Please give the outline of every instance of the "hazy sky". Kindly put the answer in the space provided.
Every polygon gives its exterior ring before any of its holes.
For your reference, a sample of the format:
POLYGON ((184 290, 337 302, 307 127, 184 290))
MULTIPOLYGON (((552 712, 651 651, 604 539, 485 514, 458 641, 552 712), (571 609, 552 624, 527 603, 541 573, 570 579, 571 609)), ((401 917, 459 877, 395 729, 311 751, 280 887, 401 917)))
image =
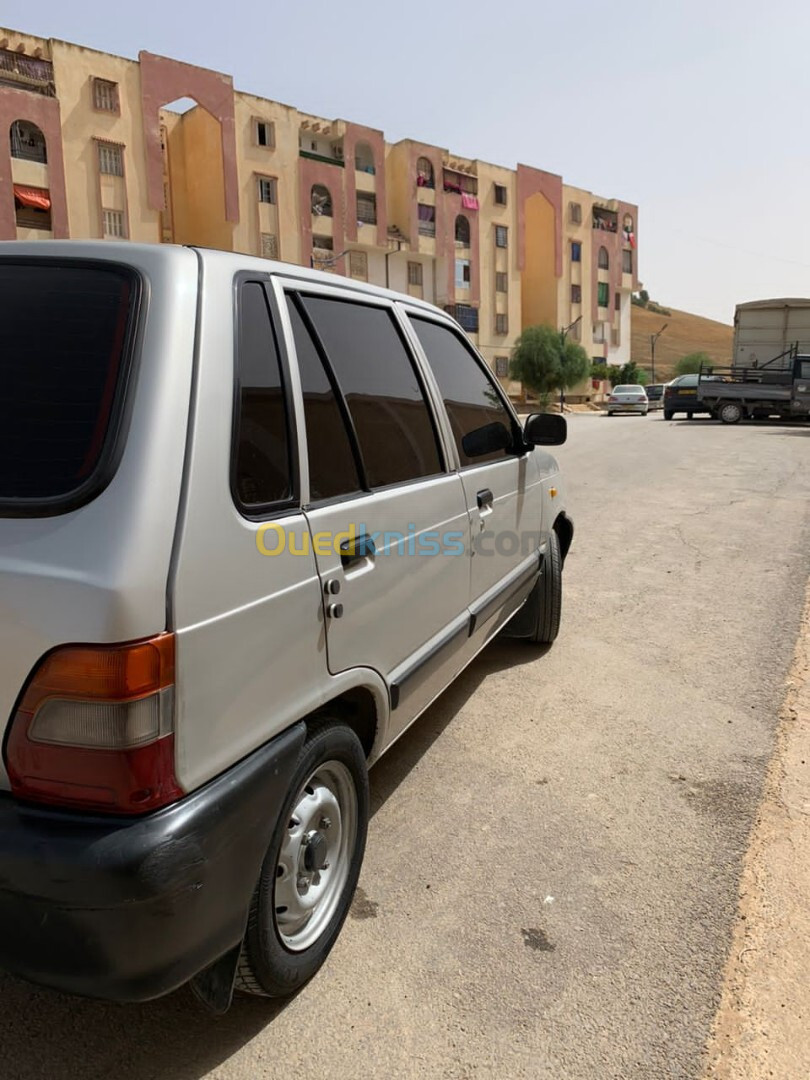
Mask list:
POLYGON ((3 0, 0 19, 7 26, 135 57, 141 48, 233 74, 236 87, 328 117, 349 119, 382 129, 390 141, 412 136, 462 154, 514 167, 518 161, 562 174, 567 182, 639 204, 640 275, 652 297, 664 303, 730 322, 736 302, 769 296, 810 296, 810 69, 810 7, 786 0, 681 0, 677 3, 477 0, 460 3, 360 3, 355 0, 234 0, 218 5, 145 1, 117 6, 84 0, 3 0))

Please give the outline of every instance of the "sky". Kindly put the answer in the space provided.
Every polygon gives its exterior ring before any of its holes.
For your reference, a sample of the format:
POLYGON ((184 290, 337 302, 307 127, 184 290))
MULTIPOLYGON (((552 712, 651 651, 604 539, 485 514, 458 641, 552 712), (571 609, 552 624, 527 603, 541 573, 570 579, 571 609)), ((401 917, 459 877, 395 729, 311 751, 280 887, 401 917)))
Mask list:
POLYGON ((513 167, 520 162, 561 174, 567 183, 638 204, 639 273, 645 288, 660 303, 731 323, 738 302, 769 297, 810 295, 810 207, 805 206, 810 178, 810 65, 807 61, 810 7, 793 0, 694 0, 598 3, 579 0, 468 0, 464 3, 359 3, 354 0, 231 0, 226 4, 141 1, 114 7, 92 0, 3 0, 0 19, 7 27, 74 42, 133 58, 143 49, 232 74, 236 87, 329 118, 342 118, 382 129, 390 142, 411 136, 463 155, 513 167))

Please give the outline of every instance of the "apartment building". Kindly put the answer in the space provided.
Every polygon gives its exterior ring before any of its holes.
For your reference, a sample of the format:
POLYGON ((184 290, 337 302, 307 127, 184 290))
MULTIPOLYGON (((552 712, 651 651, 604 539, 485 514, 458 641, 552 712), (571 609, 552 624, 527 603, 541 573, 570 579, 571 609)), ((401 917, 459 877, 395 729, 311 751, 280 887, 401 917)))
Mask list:
POLYGON ((231 76, 142 51, 136 61, 51 39, 0 29, 0 126, 9 136, 0 146, 0 239, 91 237, 205 245, 303 264, 379 284, 434 302, 454 314, 508 389, 508 362, 521 327, 543 321, 569 331, 593 356, 620 363, 629 358, 630 292, 637 287, 637 207, 565 185, 561 177, 523 164, 512 170, 409 139, 388 144, 383 132, 353 122, 310 115, 289 106, 235 90, 231 76))

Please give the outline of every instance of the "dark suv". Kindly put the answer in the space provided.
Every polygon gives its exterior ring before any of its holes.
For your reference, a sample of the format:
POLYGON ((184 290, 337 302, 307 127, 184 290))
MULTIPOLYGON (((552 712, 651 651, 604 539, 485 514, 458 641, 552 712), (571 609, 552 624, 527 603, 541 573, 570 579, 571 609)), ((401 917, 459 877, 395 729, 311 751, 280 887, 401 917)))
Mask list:
MULTIPOLYGON (((695 374, 686 374, 675 378, 665 386, 663 399, 664 419, 669 421, 678 412, 684 412, 690 420, 694 413, 711 414, 711 409, 703 402, 697 399, 697 388, 699 376, 695 374)), ((721 376, 703 375, 701 381, 723 381, 721 376)))

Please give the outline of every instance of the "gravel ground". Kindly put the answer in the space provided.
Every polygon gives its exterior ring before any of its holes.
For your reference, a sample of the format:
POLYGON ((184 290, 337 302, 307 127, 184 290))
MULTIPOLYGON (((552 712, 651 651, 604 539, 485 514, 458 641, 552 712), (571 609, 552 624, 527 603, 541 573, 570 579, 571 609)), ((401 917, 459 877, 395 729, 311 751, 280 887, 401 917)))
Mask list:
POLYGON ((566 569, 563 628, 556 646, 542 654, 517 641, 492 645, 372 771, 373 817, 367 856, 351 918, 327 966, 297 998, 281 1007, 245 998, 219 1021, 198 1010, 187 991, 143 1007, 120 1008, 73 1000, 7 978, 0 980, 3 1078, 141 1080, 381 1077, 484 1077, 622 1080, 699 1077, 734 927, 741 870, 772 753, 786 674, 792 661, 810 563, 810 429, 667 421, 640 417, 571 416, 569 443, 559 451, 578 531, 566 569))

